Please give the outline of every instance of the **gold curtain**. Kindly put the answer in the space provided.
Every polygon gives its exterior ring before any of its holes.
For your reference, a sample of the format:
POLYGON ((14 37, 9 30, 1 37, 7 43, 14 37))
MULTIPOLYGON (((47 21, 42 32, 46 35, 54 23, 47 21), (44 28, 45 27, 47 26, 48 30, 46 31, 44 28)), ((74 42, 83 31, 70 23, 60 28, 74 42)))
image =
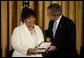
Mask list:
MULTIPOLYGON (((77 52, 80 53, 80 48, 83 43, 82 41, 83 39, 83 32, 82 34, 83 28, 83 1, 29 1, 30 8, 31 8, 36 11, 37 16, 36 23, 38 25, 44 29, 46 30, 48 28, 49 18, 47 16, 47 7, 51 4, 56 3, 62 6, 63 15, 65 15, 67 17, 71 18, 71 20, 73 20, 76 24, 76 44, 77 52)), ((12 49, 10 41, 11 39, 11 37, 13 30, 15 27, 20 25, 21 23, 22 25, 21 20, 21 11, 23 7, 22 1, 1 1, 1 42, 2 56, 3 57, 7 56, 7 52, 8 48, 10 50, 12 49)))

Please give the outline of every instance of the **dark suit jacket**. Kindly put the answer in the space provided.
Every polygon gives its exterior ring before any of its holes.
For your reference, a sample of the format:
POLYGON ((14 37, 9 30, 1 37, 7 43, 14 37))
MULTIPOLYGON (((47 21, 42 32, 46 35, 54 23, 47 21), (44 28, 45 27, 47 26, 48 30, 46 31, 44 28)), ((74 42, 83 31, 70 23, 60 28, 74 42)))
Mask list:
POLYGON ((80 54, 80 58, 84 58, 84 45, 82 46, 81 47, 80 54))
POLYGON ((69 56, 74 56, 76 52, 76 41, 75 43, 76 39, 76 28, 74 22, 68 18, 63 16, 62 14, 62 16, 59 23, 55 36, 55 38, 53 38, 53 31, 52 33, 53 23, 55 22, 51 21, 49 22, 49 26, 48 30, 45 31, 46 37, 50 37, 51 39, 52 44, 50 45, 55 45, 58 50, 56 51, 50 52, 52 53, 48 55, 51 56, 49 55, 53 55, 53 57, 57 55, 58 56, 64 56, 62 58, 66 56, 68 57, 69 56))

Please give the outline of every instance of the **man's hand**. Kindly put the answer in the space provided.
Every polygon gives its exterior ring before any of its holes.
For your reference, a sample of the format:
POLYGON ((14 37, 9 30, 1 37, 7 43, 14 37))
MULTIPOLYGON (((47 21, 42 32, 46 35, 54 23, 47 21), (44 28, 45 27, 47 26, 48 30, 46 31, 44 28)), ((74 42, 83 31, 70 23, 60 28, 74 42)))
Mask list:
POLYGON ((48 51, 47 49, 46 53, 56 50, 56 46, 50 45, 52 46, 49 46, 48 51))
POLYGON ((37 48, 29 48, 27 52, 27 55, 36 54, 37 52, 37 48))

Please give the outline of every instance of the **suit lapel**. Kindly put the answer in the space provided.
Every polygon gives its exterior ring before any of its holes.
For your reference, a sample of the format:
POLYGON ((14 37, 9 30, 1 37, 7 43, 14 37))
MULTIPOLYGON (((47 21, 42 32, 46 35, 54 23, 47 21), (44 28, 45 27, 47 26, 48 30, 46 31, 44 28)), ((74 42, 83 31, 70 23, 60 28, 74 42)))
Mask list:
MULTIPOLYGON (((51 21, 50 25, 49 29, 50 27, 51 33, 50 33, 52 36, 51 36, 53 39, 53 34, 52 28, 53 28, 54 21, 51 21)), ((51 40, 52 40, 52 39, 51 38, 51 40)))
POLYGON ((62 23, 63 19, 62 21, 63 15, 61 18, 58 26, 55 34, 55 38, 59 33, 60 35, 61 29, 63 29, 63 21, 62 23))
MULTIPOLYGON (((34 44, 34 40, 30 32, 25 24, 24 24, 22 28, 24 29, 22 29, 24 32, 24 37, 25 43, 26 41, 28 45, 29 43, 30 47, 34 47, 35 45, 34 44)), ((23 36, 23 35, 22 34, 22 36, 23 36)))

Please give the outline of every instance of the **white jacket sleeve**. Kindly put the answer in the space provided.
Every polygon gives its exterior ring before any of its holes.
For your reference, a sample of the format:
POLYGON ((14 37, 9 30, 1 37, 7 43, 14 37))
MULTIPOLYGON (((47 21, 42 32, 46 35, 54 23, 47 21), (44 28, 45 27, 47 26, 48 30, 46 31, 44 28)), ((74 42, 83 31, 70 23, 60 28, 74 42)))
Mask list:
POLYGON ((15 50, 21 53, 26 54, 27 54, 28 47, 24 46, 23 46, 20 36, 19 31, 16 27, 13 32, 11 40, 12 46, 14 49, 15 50))

